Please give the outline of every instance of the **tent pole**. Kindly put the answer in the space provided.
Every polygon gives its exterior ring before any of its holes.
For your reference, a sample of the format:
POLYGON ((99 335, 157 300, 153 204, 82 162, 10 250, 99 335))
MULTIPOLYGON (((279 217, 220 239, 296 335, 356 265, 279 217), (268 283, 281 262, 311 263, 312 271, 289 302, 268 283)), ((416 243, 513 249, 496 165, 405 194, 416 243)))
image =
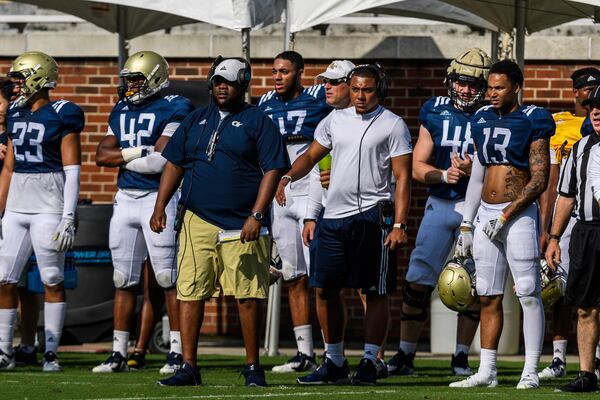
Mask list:
POLYGON ((117 13, 118 35, 118 46, 119 50, 118 57, 118 67, 120 72, 123 68, 124 64, 129 55, 129 45, 126 39, 126 34, 125 30, 126 22, 126 14, 127 12, 126 7, 117 6, 117 13))
POLYGON ((491 31, 491 41, 490 56, 492 60, 492 62, 496 62, 498 61, 499 39, 499 32, 497 31, 491 31))
MULTIPOLYGON (((250 28, 244 28, 241 30, 242 42, 242 57, 250 63, 250 28)), ((247 103, 251 103, 251 87, 249 83, 246 93, 245 98, 247 103)))
POLYGON ((284 51, 291 50, 293 49, 293 39, 294 35, 291 31, 291 17, 290 6, 291 2, 290 0, 286 0, 285 15, 284 38, 284 48, 283 46, 284 51))
MULTIPOLYGON (((523 72, 524 73, 525 28, 525 21, 527 6, 527 0, 516 0, 516 13, 515 18, 516 26, 515 49, 515 58, 517 63, 523 72)), ((522 90, 519 93, 519 101, 522 102, 522 90)))

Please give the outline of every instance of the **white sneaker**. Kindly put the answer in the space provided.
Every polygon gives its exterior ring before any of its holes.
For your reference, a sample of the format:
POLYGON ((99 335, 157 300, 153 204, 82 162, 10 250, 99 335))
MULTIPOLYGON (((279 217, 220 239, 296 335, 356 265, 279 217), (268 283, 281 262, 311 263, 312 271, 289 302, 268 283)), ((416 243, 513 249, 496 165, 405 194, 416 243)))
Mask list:
POLYGON ((560 359, 556 357, 552 360, 551 364, 539 373, 539 379, 541 380, 546 379, 550 379, 564 377, 566 374, 566 369, 565 371, 566 366, 565 362, 560 359))
POLYGON ((1 349, 0 351, 0 370, 5 370, 14 369, 16 365, 15 356, 14 351, 11 355, 4 353, 1 349))
POLYGON ((170 352, 167 356, 167 361, 165 365, 158 372, 163 375, 173 374, 177 372, 177 370, 181 368, 183 361, 182 355, 174 352, 170 352))
POLYGON ((311 372, 315 371, 317 366, 315 360, 314 355, 311 357, 301 352, 297 352, 295 356, 291 358, 285 363, 281 365, 275 366, 272 368, 272 372, 279 373, 302 372, 311 372))
POLYGON ((464 388, 479 387, 483 386, 491 388, 495 387, 499 384, 495 375, 489 376, 485 376, 479 373, 476 373, 461 381, 453 382, 449 384, 449 387, 458 388, 464 388))
POLYGON ((93 368, 91 372, 98 373, 106 373, 121 372, 128 371, 127 361, 120 352, 113 352, 105 362, 93 368))
POLYGON ((47 351, 43 356, 43 372, 57 372, 61 371, 61 368, 59 364, 55 353, 51 351, 47 351))
POLYGON ((539 388, 539 378, 537 374, 529 374, 522 377, 516 387, 518 389, 535 389, 539 388))

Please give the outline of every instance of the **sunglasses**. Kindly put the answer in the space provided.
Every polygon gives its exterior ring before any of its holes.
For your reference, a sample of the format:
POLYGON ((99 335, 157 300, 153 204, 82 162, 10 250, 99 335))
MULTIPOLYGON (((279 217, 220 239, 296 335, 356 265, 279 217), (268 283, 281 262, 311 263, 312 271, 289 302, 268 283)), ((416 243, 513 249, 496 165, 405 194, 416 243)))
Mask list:
POLYGON ((329 84, 333 86, 336 86, 340 84, 345 83, 347 82, 347 78, 344 77, 344 78, 333 79, 323 78, 323 84, 329 84))

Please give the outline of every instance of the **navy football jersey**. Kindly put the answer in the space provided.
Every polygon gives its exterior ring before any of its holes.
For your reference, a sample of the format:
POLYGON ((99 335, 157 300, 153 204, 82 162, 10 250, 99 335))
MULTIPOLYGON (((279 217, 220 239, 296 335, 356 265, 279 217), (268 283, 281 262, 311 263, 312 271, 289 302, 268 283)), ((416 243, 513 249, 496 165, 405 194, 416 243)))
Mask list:
POLYGON ((319 122, 332 111, 332 107, 326 104, 325 91, 324 85, 321 84, 305 88, 299 96, 285 103, 274 90, 263 95, 258 103, 258 107, 273 120, 286 141, 286 142, 303 141, 312 141, 314 136, 314 132, 319 122))
MULTIPOLYGON (((456 108, 449 97, 432 97, 422 106, 419 116, 419 122, 430 132, 434 145, 434 167, 445 170, 451 166, 451 155, 454 151, 462 156, 466 153, 473 156, 473 141, 471 136, 469 119, 471 115, 456 108)), ((457 184, 450 185, 444 183, 428 185, 428 194, 445 199, 454 200, 464 198, 468 184, 468 177, 462 177, 457 184)))
POLYGON ((532 142, 541 138, 550 138, 555 132, 555 123, 551 115, 546 109, 531 105, 525 105, 510 113, 501 116, 496 113, 492 106, 485 106, 478 110, 471 118, 471 130, 473 139, 477 149, 479 159, 483 166, 498 164, 505 164, 514 166, 520 169, 529 169, 529 149, 532 142))
POLYGON ((582 137, 584 137, 595 133, 594 129, 593 128, 589 114, 588 114, 585 119, 581 127, 580 132, 582 137))
POLYGON ((34 112, 27 108, 21 108, 11 107, 7 114, 7 132, 12 141, 14 153, 14 171, 20 173, 46 173, 62 171, 61 144, 63 137, 71 133, 79 134, 83 129, 85 124, 83 111, 80 107, 66 100, 51 101, 34 112))
MULTIPOLYGON (((176 95, 161 97, 156 97, 136 106, 121 100, 116 103, 109 117, 109 129, 117 138, 122 149, 141 146, 150 148, 154 146, 169 123, 181 123, 186 116, 193 111, 193 106, 187 98, 176 95)), ((154 190, 158 189, 161 174, 144 174, 120 168, 117 181, 118 188, 125 189, 154 190)))

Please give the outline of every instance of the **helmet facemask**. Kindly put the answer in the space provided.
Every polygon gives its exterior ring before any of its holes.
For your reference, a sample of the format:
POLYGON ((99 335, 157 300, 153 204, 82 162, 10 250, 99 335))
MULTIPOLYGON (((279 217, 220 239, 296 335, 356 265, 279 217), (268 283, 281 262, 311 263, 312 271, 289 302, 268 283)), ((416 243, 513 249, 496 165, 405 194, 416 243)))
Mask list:
POLYGON ((540 262, 541 266, 541 295, 543 306, 547 309, 553 306, 564 294, 566 287, 566 275, 563 269, 559 266, 556 271, 552 271, 546 261, 543 258, 540 262))
POLYGON ((119 87, 119 96, 127 102, 134 105, 138 105, 148 98, 154 95, 169 85, 168 76, 168 65, 165 59, 156 53, 148 51, 143 51, 134 54, 128 59, 120 73, 121 83, 119 87))
POLYGON ((449 96, 455 105, 456 105, 462 110, 467 111, 471 111, 479 107, 485 98, 487 89, 487 81, 480 78, 479 79, 468 76, 453 74, 449 74, 446 80, 447 87, 449 96), (463 98, 464 94, 462 94, 457 90, 456 85, 474 86, 478 89, 473 96, 470 92, 470 88, 466 90, 470 97, 463 98))
POLYGON ((50 82, 48 78, 36 73, 41 66, 37 65, 36 68, 20 70, 21 71, 11 71, 6 75, 13 81, 14 85, 19 87, 19 91, 16 95, 16 97, 13 101, 17 108, 23 108, 31 98, 35 94, 45 88, 53 88, 56 86, 56 82, 50 82))

